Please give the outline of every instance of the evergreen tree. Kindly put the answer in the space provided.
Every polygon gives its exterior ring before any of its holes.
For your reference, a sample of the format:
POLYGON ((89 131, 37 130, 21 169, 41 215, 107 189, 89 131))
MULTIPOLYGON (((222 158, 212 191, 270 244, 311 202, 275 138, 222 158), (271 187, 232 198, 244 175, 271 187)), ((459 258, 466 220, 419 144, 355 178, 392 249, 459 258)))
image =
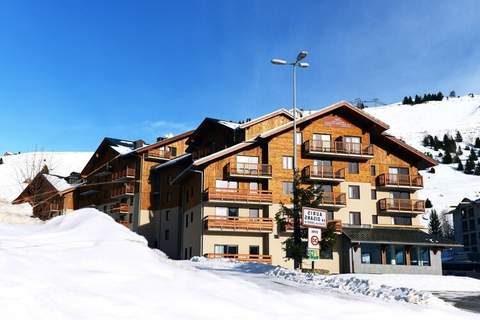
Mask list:
POLYGON ((406 95, 403 99, 402 104, 404 105, 408 105, 409 103, 408 98, 406 95))
POLYGON ((470 147, 469 146, 465 146, 464 150, 468 150, 466 151, 470 150, 470 147))
POLYGON ((475 140, 474 147, 476 148, 480 148, 480 139, 478 136, 475 140))
POLYGON ((422 142, 423 146, 424 146, 428 147, 426 146, 432 147, 434 144, 434 140, 432 136, 431 135, 427 135, 425 136, 424 137, 422 142))
POLYGON ((451 164, 453 160, 452 159, 450 152, 446 152, 442 160, 442 163, 447 164, 451 164))
POLYGON ((433 207, 431 202, 430 199, 427 198, 425 202, 425 208, 431 208, 433 207))
POLYGON ((475 166, 475 164, 473 160, 469 158, 466 162, 465 164, 464 173, 467 174, 473 174, 475 166))
POLYGON ((437 99, 438 101, 442 101, 444 97, 443 93, 440 91, 437 93, 437 99))
POLYGON ((460 171, 464 171, 464 167, 462 161, 459 161, 458 163, 457 170, 460 171))
POLYGON ((478 160, 478 157, 476 153, 472 148, 470 151, 469 160, 470 158, 473 162, 474 161, 478 160))
POLYGON ((442 141, 441 143, 437 136, 434 137, 433 147, 436 152, 439 149, 443 148, 442 141))
POLYGON ((451 153, 456 152, 456 144, 454 140, 446 134, 445 134, 443 138, 443 147, 445 151, 451 153))
POLYGON ((446 214, 442 215, 441 223, 442 227, 442 236, 447 239, 454 240, 454 230, 452 226, 447 218, 446 214))
POLYGON ((453 158, 452 163, 459 163, 460 161, 459 157, 457 156, 459 155, 455 155, 453 158))
POLYGON ((422 103, 422 98, 420 96, 416 95, 415 94, 414 104, 418 104, 422 103))
POLYGON ((458 142, 462 142, 463 140, 463 139, 459 131, 457 131, 456 134, 455 141, 458 142))
POLYGON ((439 218, 435 210, 432 210, 430 215, 429 228, 429 233, 432 235, 440 237, 442 236, 442 232, 441 225, 439 218))
POLYGON ((474 171, 474 175, 480 176, 480 162, 478 162, 475 167, 474 171))
POLYGON ((453 98, 456 97, 456 92, 453 90, 452 90, 449 95, 449 97, 453 98))
POLYGON ((463 152, 460 146, 458 146, 456 154, 458 155, 462 155, 463 153, 463 152))
POLYGON ((436 172, 434 167, 431 167, 428 172, 434 174, 436 172))

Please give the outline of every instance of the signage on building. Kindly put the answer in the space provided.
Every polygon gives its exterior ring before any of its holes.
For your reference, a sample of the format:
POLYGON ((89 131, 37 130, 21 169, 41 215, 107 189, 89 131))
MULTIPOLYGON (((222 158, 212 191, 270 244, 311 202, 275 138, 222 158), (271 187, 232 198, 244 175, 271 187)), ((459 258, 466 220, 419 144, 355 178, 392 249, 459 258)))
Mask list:
POLYGON ((323 120, 324 126, 329 127, 348 128, 353 126, 346 120, 340 117, 332 115, 327 115, 329 116, 325 116, 323 120))
POLYGON ((303 226, 310 227, 317 227, 315 228, 321 227, 325 228, 327 224, 327 211, 325 210, 313 208, 304 207, 303 209, 302 216, 302 222, 303 226))
POLYGON ((321 229, 315 228, 308 228, 308 249, 320 249, 321 231, 321 229))
POLYGON ((320 250, 318 249, 308 249, 307 255, 309 260, 319 260, 320 258, 320 253, 319 255, 320 250))

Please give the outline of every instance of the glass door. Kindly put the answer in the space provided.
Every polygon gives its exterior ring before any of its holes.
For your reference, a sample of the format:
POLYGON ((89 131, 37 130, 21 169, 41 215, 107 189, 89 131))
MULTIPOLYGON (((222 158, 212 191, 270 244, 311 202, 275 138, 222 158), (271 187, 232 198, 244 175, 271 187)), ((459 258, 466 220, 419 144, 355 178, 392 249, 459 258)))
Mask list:
POLYGON ((331 136, 327 134, 313 134, 313 145, 317 150, 317 148, 323 150, 321 151, 330 152, 332 148, 331 143, 331 136))
POLYGON ((352 136, 347 136, 343 137, 343 139, 345 152, 359 154, 361 153, 361 139, 360 137, 352 136))

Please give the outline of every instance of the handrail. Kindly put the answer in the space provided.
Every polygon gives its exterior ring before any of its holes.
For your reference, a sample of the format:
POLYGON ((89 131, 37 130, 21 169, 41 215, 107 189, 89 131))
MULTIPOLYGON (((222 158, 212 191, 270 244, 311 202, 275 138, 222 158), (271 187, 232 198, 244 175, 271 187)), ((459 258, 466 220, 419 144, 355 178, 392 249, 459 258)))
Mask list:
POLYGON ((204 255, 210 259, 218 259, 222 258, 227 259, 232 259, 244 262, 260 262, 264 263, 271 264, 272 260, 272 259, 271 255, 249 254, 228 254, 212 253, 208 253, 204 255))
POLYGON ((423 187, 423 176, 419 175, 397 174, 385 173, 378 176, 378 184, 382 186, 390 185, 397 186, 423 187))
POLYGON ((250 217, 242 217, 220 216, 215 215, 213 216, 206 216, 203 220, 207 229, 217 229, 240 230, 270 231, 274 230, 273 229, 273 219, 269 218, 264 218, 260 217, 256 218, 250 217))
POLYGON ((117 171, 112 173, 112 180, 118 180, 124 178, 135 178, 135 168, 129 167, 127 167, 119 171, 117 171))
POLYGON ((304 168, 304 176, 308 178, 313 178, 336 179, 345 179, 345 169, 343 168, 339 169, 335 169, 335 168, 331 166, 319 165, 311 165, 313 166, 308 166, 304 168))
POLYGON ((322 192, 321 198, 320 205, 346 205, 346 195, 345 193, 331 192, 322 192))
POLYGON ((126 203, 120 203, 112 207, 110 211, 113 213, 129 213, 129 210, 130 206, 126 203))
POLYGON ((135 190, 135 185, 132 183, 126 183, 121 186, 119 186, 112 188, 111 193, 111 197, 115 197, 124 195, 129 194, 133 194, 135 190))
POLYGON ((334 141, 330 141, 314 140, 310 141, 308 140, 304 142, 304 149, 308 152, 317 152, 334 153, 343 154, 360 155, 373 156, 373 144, 365 144, 352 142, 334 141))
POLYGON ((227 163, 227 173, 230 175, 235 175, 256 176, 272 176, 272 166, 269 164, 244 163, 241 162, 236 162, 232 163, 227 163))
POLYGON ((256 190, 246 189, 224 188, 207 188, 204 193, 207 200, 210 201, 214 200, 221 201, 227 201, 250 202, 257 202, 272 203, 272 192, 268 190, 256 190))
POLYGON ((379 200, 379 209, 382 211, 400 211, 421 212, 425 212, 425 201, 416 199, 403 199, 385 198, 379 200))
POLYGON ((154 149, 152 149, 147 151, 147 157, 158 158, 162 158, 169 159, 173 156, 171 156, 171 152, 168 150, 154 149))

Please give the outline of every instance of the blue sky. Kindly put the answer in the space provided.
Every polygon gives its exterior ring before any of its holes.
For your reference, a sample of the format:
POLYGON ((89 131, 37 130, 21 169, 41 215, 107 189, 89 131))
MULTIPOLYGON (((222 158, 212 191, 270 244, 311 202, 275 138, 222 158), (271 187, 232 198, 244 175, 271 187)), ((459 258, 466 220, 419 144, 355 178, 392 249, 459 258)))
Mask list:
POLYGON ((26 151, 36 149, 64 151, 77 150, 93 150, 104 136, 153 141, 157 136, 184 131, 194 127, 206 116, 232 120, 242 120, 291 104, 290 69, 269 64, 271 58, 293 59, 301 48, 309 51, 308 61, 312 68, 300 71, 298 82, 298 105, 308 109, 317 109, 339 100, 367 99, 376 97, 385 102, 397 102, 404 96, 441 90, 445 93, 453 89, 459 94, 480 91, 480 1, 234 1, 230 0, 192 1, 101 1, 36 1, 0 1, 0 151, 26 151))

